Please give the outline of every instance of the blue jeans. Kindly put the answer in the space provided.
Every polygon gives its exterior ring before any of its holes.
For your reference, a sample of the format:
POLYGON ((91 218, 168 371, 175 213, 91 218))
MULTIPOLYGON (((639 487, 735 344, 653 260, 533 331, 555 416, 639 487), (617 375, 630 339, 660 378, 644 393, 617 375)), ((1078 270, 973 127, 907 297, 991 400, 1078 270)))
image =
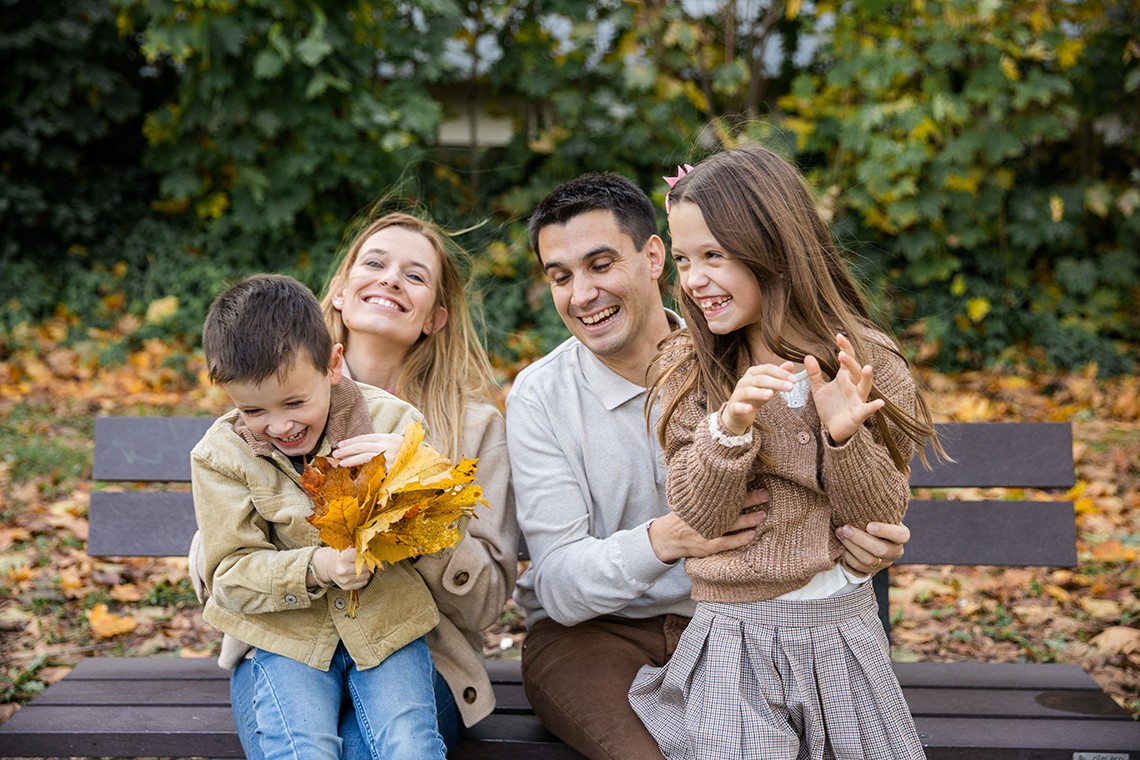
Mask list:
POLYGON ((394 758, 444 758, 446 749, 436 723, 435 670, 422 637, 397 651, 375 668, 358 670, 342 644, 338 645, 328 672, 258 649, 236 668, 231 678, 231 696, 238 733, 248 759, 271 760, 278 758, 394 758))
MULTIPOLYGON (((253 661, 247 658, 242 660, 232 671, 230 682, 231 705, 239 737, 248 760, 265 760, 257 736, 257 722, 253 707, 253 661)), ((435 670, 433 675, 438 727, 448 748, 453 748, 462 737, 465 729, 454 696, 439 672, 435 670)), ((342 700, 339 718, 338 734, 342 740, 342 756, 344 760, 371 760, 371 754, 365 744, 351 698, 346 694, 342 700)))

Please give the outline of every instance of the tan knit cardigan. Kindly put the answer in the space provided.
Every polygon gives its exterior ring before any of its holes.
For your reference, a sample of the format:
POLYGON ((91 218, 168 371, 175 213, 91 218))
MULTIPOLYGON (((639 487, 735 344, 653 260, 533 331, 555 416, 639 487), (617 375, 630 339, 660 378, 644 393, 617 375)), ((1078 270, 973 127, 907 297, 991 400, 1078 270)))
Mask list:
MULTIPOLYGON (((770 494, 767 519, 759 526, 755 541, 745 547, 704 558, 685 561, 696 601, 735 603, 771 599, 804 586, 814 575, 835 565, 843 550, 834 530, 847 523, 863 529, 870 521, 900 523, 909 501, 908 477, 896 468, 872 418, 841 446, 832 445, 811 398, 801 410, 791 410, 779 395, 765 404, 757 415, 750 444, 730 447, 712 438, 706 392, 696 388, 680 401, 666 428, 667 497, 669 508, 706 539, 722 535, 740 514, 745 490, 764 486, 770 494), (762 449, 773 462, 770 466, 762 463, 759 455, 762 449)), ((915 385, 903 358, 870 340, 875 387, 903 410, 914 411, 915 385)), ((697 371, 693 359, 670 376, 660 392, 665 405, 676 397, 688 373, 697 371)), ((899 431, 891 430, 904 455, 909 458, 914 446, 899 431)), ((890 339, 880 334, 869 336, 885 342, 890 339)))

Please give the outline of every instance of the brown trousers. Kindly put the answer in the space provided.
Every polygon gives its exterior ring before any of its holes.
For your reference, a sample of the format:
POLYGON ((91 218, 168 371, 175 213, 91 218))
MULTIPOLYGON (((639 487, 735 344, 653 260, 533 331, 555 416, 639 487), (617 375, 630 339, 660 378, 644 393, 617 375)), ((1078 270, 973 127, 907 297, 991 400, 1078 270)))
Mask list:
POLYGON ((570 746, 592 760, 659 760, 663 757, 656 742, 633 711, 628 700, 628 690, 642 665, 663 666, 673 652, 689 618, 673 615, 657 616, 645 619, 630 619, 607 615, 573 626, 563 626, 549 619, 540 621, 529 628, 522 649, 522 675, 526 694, 537 715, 548 729, 570 746))

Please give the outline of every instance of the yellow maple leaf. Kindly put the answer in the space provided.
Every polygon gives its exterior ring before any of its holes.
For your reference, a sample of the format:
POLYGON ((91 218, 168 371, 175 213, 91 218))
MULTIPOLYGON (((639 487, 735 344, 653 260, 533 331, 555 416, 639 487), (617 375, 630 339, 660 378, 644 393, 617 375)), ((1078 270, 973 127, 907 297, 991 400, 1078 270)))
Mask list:
POLYGON ((99 603, 85 613, 87 619, 93 633, 100 638, 109 638, 133 631, 137 625, 137 620, 130 615, 122 616, 110 613, 106 604, 99 603))
MULTIPOLYGON (((463 527, 479 503, 486 505, 480 486, 476 485, 477 459, 463 459, 454 466, 445 456, 423 443, 424 429, 417 421, 405 430, 402 443, 389 468, 381 455, 362 465, 340 468, 333 459, 317 457, 307 464, 301 478, 302 487, 313 501, 314 511, 306 520, 320 531, 321 540, 339 552, 354 546, 358 573, 366 566, 373 571, 405 559, 441 551, 457 544, 463 537, 463 527)), ((354 614, 357 595, 354 591, 350 603, 350 614, 354 614)))

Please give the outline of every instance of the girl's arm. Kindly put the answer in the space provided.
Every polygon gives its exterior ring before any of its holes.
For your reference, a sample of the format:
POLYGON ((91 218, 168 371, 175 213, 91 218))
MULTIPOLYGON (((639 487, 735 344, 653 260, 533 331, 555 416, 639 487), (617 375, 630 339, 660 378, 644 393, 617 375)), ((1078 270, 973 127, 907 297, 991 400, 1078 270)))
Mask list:
MULTIPOLYGON (((669 508, 704 538, 712 539, 722 536, 740 516, 750 469, 759 452, 761 441, 760 431, 753 419, 744 435, 749 441, 727 446, 723 441, 736 435, 737 431, 722 430, 719 414, 711 415, 706 408, 705 393, 693 390, 680 400, 668 422, 665 433, 665 460, 667 468, 666 496, 669 508), (721 436, 714 436, 715 429, 721 436)), ((661 389, 662 408, 667 408, 685 381, 685 369, 672 373, 661 389)), ((695 363, 690 365, 689 371, 696 371, 695 363)))
MULTIPOLYGON (((899 523, 910 501, 909 474, 898 471, 872 414, 883 406, 883 401, 867 401, 872 377, 880 393, 904 410, 914 410, 916 387, 904 360, 871 338, 867 343, 871 346, 870 364, 862 366, 852 358, 851 343, 839 335, 842 369, 830 383, 820 381, 817 364, 811 356, 805 362, 812 377, 813 395, 823 428, 823 484, 832 505, 832 522, 835 527, 849 523, 863 530, 869 522, 899 523)), ((907 459, 914 450, 910 440, 893 427, 891 433, 907 459)))

